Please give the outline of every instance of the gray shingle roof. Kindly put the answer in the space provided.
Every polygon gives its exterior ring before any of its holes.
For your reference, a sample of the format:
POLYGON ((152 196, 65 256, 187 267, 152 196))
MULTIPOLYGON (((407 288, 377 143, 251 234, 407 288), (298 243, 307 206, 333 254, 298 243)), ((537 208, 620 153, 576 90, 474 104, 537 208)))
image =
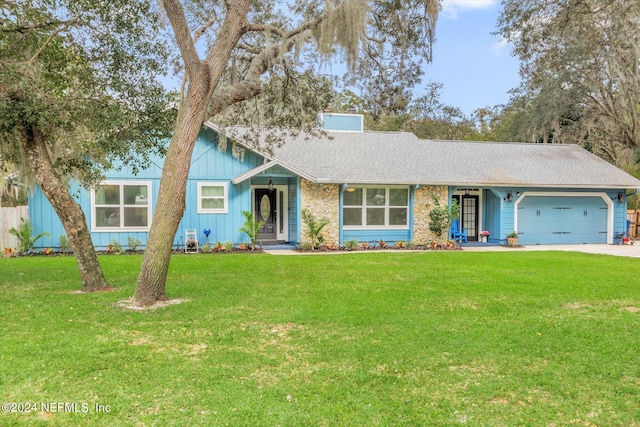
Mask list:
POLYGON ((452 185, 457 186, 506 186, 584 188, 640 188, 639 180, 576 145, 507 143, 421 140, 411 133, 379 132, 327 132, 329 137, 309 137, 304 135, 288 139, 282 147, 276 149, 273 157, 282 163, 303 171, 319 183, 452 185))

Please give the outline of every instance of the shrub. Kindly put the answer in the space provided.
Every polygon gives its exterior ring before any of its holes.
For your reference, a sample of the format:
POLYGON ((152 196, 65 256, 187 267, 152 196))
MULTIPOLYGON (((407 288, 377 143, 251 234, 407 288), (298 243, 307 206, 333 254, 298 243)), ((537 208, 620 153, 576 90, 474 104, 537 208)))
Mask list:
POLYGON ((352 239, 346 242, 345 243, 345 249, 349 251, 353 251, 358 249, 359 245, 359 243, 356 239, 352 239))
POLYGON ((69 240, 66 235, 60 235, 59 238, 59 244, 61 253, 65 254, 66 253, 70 252, 71 248, 71 245, 69 240))
POLYGON ((305 241, 306 242, 302 242, 299 244, 299 248, 304 251, 308 251, 312 250, 313 246, 311 242, 305 241))
POLYGON ((259 230, 264 226, 264 222, 260 221, 259 222, 252 212, 246 211, 242 211, 242 215, 245 217, 245 221, 242 227, 237 230, 241 232, 247 234, 251 242, 252 250, 255 249, 255 244, 259 230))
POLYGON ((436 196, 432 194, 433 200, 433 205, 429 213, 430 221, 429 228, 441 241, 446 242, 447 240, 447 236, 453 220, 459 218, 460 209, 455 199, 453 200, 450 209, 447 205, 441 206, 436 196))
POLYGON ((141 245, 141 241, 137 238, 128 237, 128 246, 129 250, 133 251, 133 252, 137 251, 138 247, 141 245))
POLYGON ((212 246, 208 243, 204 243, 200 248, 203 254, 204 253, 210 253, 214 250, 210 247, 212 246))
POLYGON ((318 219, 311 213, 306 209, 301 212, 302 216, 302 220, 305 224, 311 240, 311 250, 313 251, 316 247, 317 244, 323 241, 321 233, 322 229, 331 221, 327 218, 322 218, 318 219))
POLYGON ((23 218, 21 218, 21 223, 18 229, 12 228, 8 231, 12 234, 18 239, 19 243, 18 252, 25 254, 33 250, 36 241, 41 238, 49 235, 49 233, 45 232, 40 233, 34 237, 33 234, 34 229, 30 221, 23 218))

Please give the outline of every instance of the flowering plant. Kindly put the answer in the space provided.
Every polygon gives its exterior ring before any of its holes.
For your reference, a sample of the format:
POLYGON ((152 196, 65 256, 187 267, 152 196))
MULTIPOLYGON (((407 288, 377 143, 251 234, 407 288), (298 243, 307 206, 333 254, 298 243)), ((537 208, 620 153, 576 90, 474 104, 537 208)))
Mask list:
POLYGON ((480 234, 482 236, 486 236, 486 237, 490 236, 490 232, 485 230, 486 231, 481 231, 480 234))
POLYGON ((10 247, 5 247, 4 249, 4 253, 6 254, 10 254, 15 253, 15 249, 14 249, 10 247))

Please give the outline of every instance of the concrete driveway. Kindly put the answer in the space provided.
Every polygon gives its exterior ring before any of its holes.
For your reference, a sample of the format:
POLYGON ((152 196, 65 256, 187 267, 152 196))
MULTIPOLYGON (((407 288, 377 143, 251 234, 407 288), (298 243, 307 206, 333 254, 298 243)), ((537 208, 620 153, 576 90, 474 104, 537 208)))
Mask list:
POLYGON ((640 258, 640 243, 633 245, 617 245, 595 244, 558 245, 537 245, 523 246, 515 248, 510 248, 503 246, 473 246, 467 247, 463 246, 464 251, 542 251, 569 251, 618 256, 622 256, 640 258))
MULTIPOLYGON (((463 250, 467 252, 512 251, 510 252, 527 251, 569 251, 618 256, 622 256, 640 258, 640 242, 634 245, 617 245, 595 244, 567 245, 540 245, 522 246, 515 248, 510 248, 505 246, 489 245, 485 246, 481 245, 467 246, 463 246, 463 250)), ((370 253, 366 251, 358 251, 350 252, 346 251, 330 252, 299 252, 287 248, 283 250, 273 250, 265 249, 263 252, 274 255, 328 255, 341 254, 370 253)), ((394 252, 394 250, 377 250, 380 252, 394 252)), ((430 251, 423 251, 426 253, 430 251)))

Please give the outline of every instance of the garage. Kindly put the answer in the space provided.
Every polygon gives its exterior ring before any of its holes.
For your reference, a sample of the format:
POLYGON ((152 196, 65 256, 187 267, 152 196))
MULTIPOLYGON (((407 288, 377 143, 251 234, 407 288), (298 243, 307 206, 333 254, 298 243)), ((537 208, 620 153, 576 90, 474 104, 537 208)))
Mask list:
POLYGON ((601 195, 587 196, 583 194, 578 195, 524 195, 517 203, 517 229, 520 244, 581 244, 586 243, 607 244, 609 207, 601 195))

